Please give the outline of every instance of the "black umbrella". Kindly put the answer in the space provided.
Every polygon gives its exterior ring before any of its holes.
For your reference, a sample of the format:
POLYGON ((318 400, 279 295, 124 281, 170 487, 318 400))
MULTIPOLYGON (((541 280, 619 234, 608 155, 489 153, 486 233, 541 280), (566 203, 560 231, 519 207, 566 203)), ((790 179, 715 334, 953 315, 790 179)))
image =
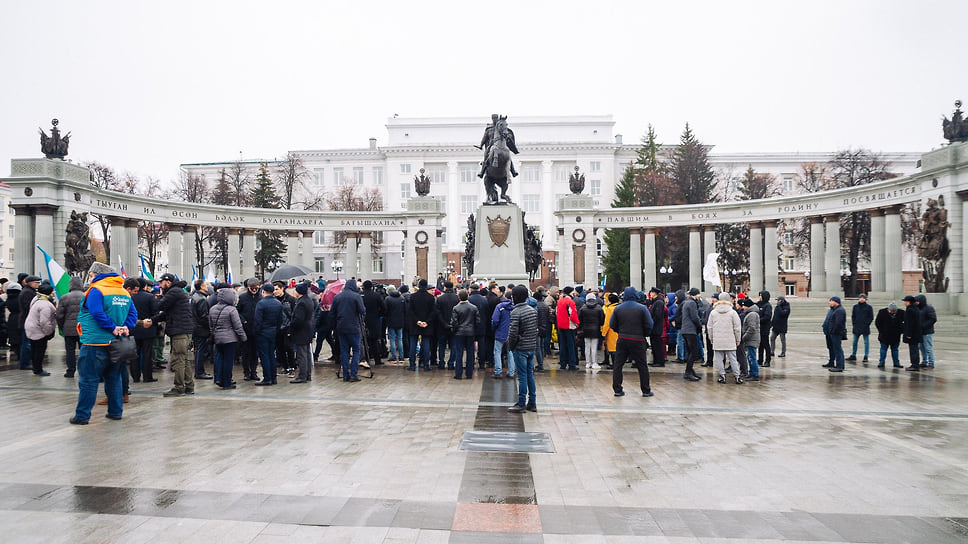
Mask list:
POLYGON ((292 278, 314 274, 313 269, 300 265, 287 264, 280 267, 273 272, 268 281, 270 282, 281 281, 286 281, 292 278))

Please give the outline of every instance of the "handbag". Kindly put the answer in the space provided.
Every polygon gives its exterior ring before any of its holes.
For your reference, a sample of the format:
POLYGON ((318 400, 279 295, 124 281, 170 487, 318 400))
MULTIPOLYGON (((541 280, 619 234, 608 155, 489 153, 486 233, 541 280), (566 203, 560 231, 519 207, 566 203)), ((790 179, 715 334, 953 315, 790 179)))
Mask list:
POLYGON ((133 337, 129 336, 121 336, 112 339, 108 346, 108 354, 110 363, 118 363, 135 360, 137 359, 137 350, 136 343, 133 337))

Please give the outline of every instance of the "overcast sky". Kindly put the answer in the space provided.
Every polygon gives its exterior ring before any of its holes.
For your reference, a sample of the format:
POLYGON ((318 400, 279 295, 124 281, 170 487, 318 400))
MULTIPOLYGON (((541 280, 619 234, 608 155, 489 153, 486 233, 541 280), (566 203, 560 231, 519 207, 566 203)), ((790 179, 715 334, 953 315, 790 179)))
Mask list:
POLYGON ((40 157, 38 127, 49 131, 51 117, 60 118, 62 130, 73 132, 69 158, 76 162, 98 160, 120 170, 170 181, 185 163, 280 157, 292 149, 365 147, 370 136, 386 144, 386 119, 396 113, 403 117, 481 116, 482 128, 493 111, 513 116, 612 114, 627 143, 638 141, 651 122, 663 143, 675 143, 686 121, 716 152, 831 151, 849 146, 885 151, 926 151, 943 143, 940 123, 958 97, 968 101, 963 1, 657 2, 632 1, 418 2, 60 1, 27 2, 0 0, 0 176, 9 175, 9 158, 40 157))

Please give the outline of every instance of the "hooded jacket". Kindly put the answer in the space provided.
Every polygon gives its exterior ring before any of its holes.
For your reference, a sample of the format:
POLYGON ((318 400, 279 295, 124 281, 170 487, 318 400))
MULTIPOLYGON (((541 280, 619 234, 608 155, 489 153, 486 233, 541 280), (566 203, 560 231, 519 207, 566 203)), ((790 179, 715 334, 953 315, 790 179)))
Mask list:
POLYGON ((857 302, 852 308, 851 316, 852 334, 861 336, 870 334, 870 326, 874 319, 873 307, 866 302, 857 302))
POLYGON ((666 301, 667 318, 671 327, 676 327, 676 316, 678 312, 680 299, 677 298, 677 293, 666 293, 667 303, 666 301))
POLYGON ((748 308, 744 315, 742 323, 741 346, 746 347, 758 347, 760 343, 760 320, 759 313, 752 306, 748 308))
POLYGON ((496 307, 491 317, 491 324, 495 340, 506 342, 508 338, 510 318, 510 313, 514 306, 510 299, 505 298, 496 307))
POLYGON ((619 340, 643 341, 650 335, 653 325, 651 315, 646 307, 636 301, 637 291, 634 287, 630 286, 623 291, 624 301, 615 307, 609 321, 609 327, 615 331, 619 340))
POLYGON ((22 329, 19 318, 20 314, 19 305, 19 298, 21 294, 22 290, 7 290, 6 308, 9 312, 7 319, 7 335, 12 345, 19 344, 22 336, 22 329))
POLYGON ((791 310, 789 302, 784 299, 782 300, 778 300, 773 313, 772 326, 773 332, 784 334, 788 332, 788 320, 791 310))
POLYGON ((112 272, 95 276, 84 296, 78 318, 77 331, 82 345, 107 346, 114 337, 114 327, 123 326, 134 329, 137 322, 137 312, 127 292, 123 288, 123 279, 117 274, 112 272))
POLYGON ((239 312, 235 305, 237 295, 233 289, 219 289, 216 293, 216 304, 209 309, 207 318, 210 332, 215 344, 220 345, 235 342, 247 342, 247 335, 243 327, 239 312))
POLYGON ((772 322, 773 310, 773 305, 769 302, 771 295, 769 291, 765 290, 758 293, 763 298, 755 303, 757 307, 760 318, 760 336, 769 334, 772 322))
POLYGON ((605 315, 597 297, 587 297, 584 305, 579 310, 578 314, 581 332, 584 338, 599 338, 601 335, 601 329, 605 321, 605 315))
POLYGON ((386 312, 386 324, 388 329, 401 329, 405 327, 406 321, 407 301, 398 290, 395 290, 389 294, 385 300, 386 312))
POLYGON ((334 319, 334 331, 339 334, 362 334, 360 320, 365 317, 365 310, 362 298, 356 280, 351 279, 346 282, 342 291, 334 297, 331 309, 331 314, 334 319))
POLYGON ((609 326, 610 320, 615 308, 619 304, 609 302, 603 307, 604 319, 601 329, 601 334, 604 339, 605 350, 609 352, 614 352, 616 349, 618 334, 609 326))
MULTIPOLYGON (((77 337, 78 335, 76 327, 84 292, 82 280, 78 277, 72 277, 69 282, 69 292, 59 298, 55 314, 57 325, 60 329, 63 336, 68 337, 77 337)), ((137 332, 137 328, 132 333, 137 332)))
POLYGON ((937 321, 937 315, 933 306, 927 303, 926 295, 920 294, 915 297, 917 301, 921 319, 921 329, 922 335, 935 334, 935 325, 937 321))
POLYGON ((700 334, 702 319, 700 313, 698 303, 693 296, 687 296, 681 306, 679 312, 681 321, 680 332, 683 334, 700 334))
POLYGON ((562 294, 557 303, 556 308, 556 325, 559 330, 577 329, 580 322, 576 305, 571 296, 562 294))
POLYGON ((715 351, 734 351, 742 340, 742 324, 738 314, 733 309, 730 301, 719 301, 713 305, 707 323, 707 333, 715 351))

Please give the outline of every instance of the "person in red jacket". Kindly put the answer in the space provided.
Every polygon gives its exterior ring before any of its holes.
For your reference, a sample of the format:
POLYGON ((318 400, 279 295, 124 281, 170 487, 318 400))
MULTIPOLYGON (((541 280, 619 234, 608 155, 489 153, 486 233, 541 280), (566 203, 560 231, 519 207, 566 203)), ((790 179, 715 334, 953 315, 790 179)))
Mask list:
POLYGON ((572 296, 573 288, 567 285, 562 291, 562 295, 556 306, 556 321, 560 351, 559 361, 560 369, 565 370, 577 371, 577 357, 575 341, 575 332, 579 324, 578 312, 572 296))

